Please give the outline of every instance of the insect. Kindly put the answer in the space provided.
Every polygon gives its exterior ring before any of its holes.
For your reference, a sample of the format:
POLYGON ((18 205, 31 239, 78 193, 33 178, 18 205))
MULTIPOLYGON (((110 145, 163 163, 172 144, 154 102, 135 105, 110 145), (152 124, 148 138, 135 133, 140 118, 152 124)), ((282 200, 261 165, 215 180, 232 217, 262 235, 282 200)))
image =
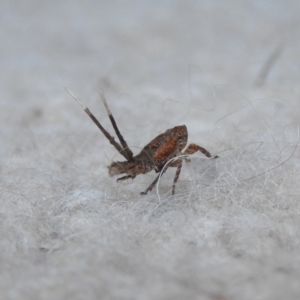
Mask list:
MULTIPOLYGON (((176 126, 157 136, 141 150, 139 154, 134 155, 119 130, 115 120, 109 108, 103 93, 101 94, 101 98, 116 134, 120 142, 115 141, 114 137, 109 134, 87 107, 84 106, 69 89, 65 88, 68 93, 76 100, 87 114, 110 142, 116 149, 127 161, 122 161, 112 162, 108 168, 110 176, 124 174, 128 174, 117 179, 117 181, 125 180, 130 178, 134 178, 138 175, 147 173, 153 170, 157 173, 164 172, 170 167, 177 167, 177 168, 173 182, 172 191, 173 196, 175 192, 175 186, 178 180, 181 171, 183 158, 175 160, 168 164, 169 160, 180 155, 190 155, 198 151, 199 151, 211 159, 212 155, 206 149, 198 145, 192 143, 182 152, 187 143, 188 136, 187 127, 184 125, 176 126)), ((154 188, 159 179, 160 175, 160 173, 145 191, 141 192, 142 195, 145 195, 154 188)), ((213 159, 219 157, 214 155, 213 159)))

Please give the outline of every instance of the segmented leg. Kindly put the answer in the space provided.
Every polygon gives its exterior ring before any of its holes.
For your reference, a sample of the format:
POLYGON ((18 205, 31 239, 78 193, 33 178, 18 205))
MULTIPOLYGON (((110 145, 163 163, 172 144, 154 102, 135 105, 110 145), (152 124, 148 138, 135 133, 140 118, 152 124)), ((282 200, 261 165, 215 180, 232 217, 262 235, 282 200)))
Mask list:
MULTIPOLYGON (((154 188, 161 175, 163 174, 159 173, 155 179, 145 191, 140 193, 141 195, 145 195, 154 188)), ((163 171, 163 173, 168 169, 168 165, 163 171)))
POLYGON ((117 135, 121 143, 121 145, 116 141, 115 141, 114 137, 110 135, 100 123, 96 117, 90 112, 89 108, 88 108, 82 104, 80 100, 67 88, 65 86, 65 89, 79 104, 82 108, 96 125, 102 132, 109 141, 117 150, 120 154, 124 156, 127 161, 132 161, 133 159, 133 154, 120 132, 112 115, 106 101, 104 94, 101 94, 101 98, 103 102, 109 116, 110 120, 117 135))
POLYGON ((121 177, 117 179, 117 182, 131 178, 133 179, 135 177, 131 175, 127 175, 122 177, 121 177))
MULTIPOLYGON (((183 155, 191 155, 193 154, 197 151, 199 151, 208 157, 211 157, 211 154, 204 148, 198 145, 194 144, 190 144, 186 150, 184 151, 183 155)), ((175 191, 175 187, 180 175, 181 170, 182 166, 182 159, 177 158, 179 159, 177 160, 176 160, 169 165, 171 167, 177 167, 173 183, 172 191, 172 195, 174 195, 175 191)), ((186 161, 190 162, 189 161, 186 157, 186 161)), ((219 157, 217 156, 213 157, 215 158, 219 157)))
POLYGON ((108 106, 104 93, 100 93, 101 99, 105 107, 111 122, 114 129, 123 148, 120 153, 129 161, 132 161, 133 157, 133 153, 128 146, 127 143, 120 132, 118 128, 114 118, 108 106))
POLYGON ((156 184, 159 178, 160 174, 155 178, 155 179, 145 191, 140 193, 141 195, 145 195, 150 191, 151 191, 156 184))
POLYGON ((172 191, 172 195, 176 194, 175 193, 175 186, 177 182, 181 171, 182 165, 182 160, 179 160, 179 162, 175 175, 173 183, 172 191))
POLYGON ((209 151, 208 151, 204 148, 198 145, 191 143, 193 144, 190 144, 186 150, 185 150, 183 154, 186 155, 191 155, 198 151, 199 151, 205 155, 205 156, 210 157, 211 157, 211 155, 209 151))

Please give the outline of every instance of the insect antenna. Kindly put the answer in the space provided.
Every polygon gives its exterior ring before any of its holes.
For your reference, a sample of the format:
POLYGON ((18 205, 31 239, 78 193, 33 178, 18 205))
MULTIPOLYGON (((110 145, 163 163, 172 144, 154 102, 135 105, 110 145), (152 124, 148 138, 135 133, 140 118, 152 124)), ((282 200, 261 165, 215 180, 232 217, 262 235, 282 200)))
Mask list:
POLYGON ((87 107, 85 107, 77 97, 66 87, 63 88, 72 96, 72 98, 76 100, 82 108, 88 115, 96 125, 102 132, 112 145, 117 149, 119 153, 125 157, 128 161, 132 158, 128 156, 128 152, 124 151, 125 150, 119 143, 115 141, 114 137, 111 136, 104 128, 96 118, 90 111, 87 107))
POLYGON ((123 151, 124 152, 123 156, 129 161, 132 161, 133 159, 133 153, 128 146, 127 143, 120 132, 118 128, 114 118, 108 106, 104 93, 103 92, 100 94, 101 98, 101 99, 105 107, 111 122, 114 129, 116 133, 123 148, 122 152, 123 151))

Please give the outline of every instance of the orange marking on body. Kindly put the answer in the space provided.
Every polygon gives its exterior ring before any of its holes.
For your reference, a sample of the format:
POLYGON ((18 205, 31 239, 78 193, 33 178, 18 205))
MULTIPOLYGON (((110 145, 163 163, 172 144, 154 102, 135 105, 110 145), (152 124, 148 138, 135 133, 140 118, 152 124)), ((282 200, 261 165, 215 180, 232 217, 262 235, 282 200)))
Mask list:
POLYGON ((172 153, 176 153, 176 148, 177 144, 176 140, 172 139, 168 139, 170 140, 164 142, 157 150, 154 154, 152 158, 156 161, 163 161, 167 159, 172 153))

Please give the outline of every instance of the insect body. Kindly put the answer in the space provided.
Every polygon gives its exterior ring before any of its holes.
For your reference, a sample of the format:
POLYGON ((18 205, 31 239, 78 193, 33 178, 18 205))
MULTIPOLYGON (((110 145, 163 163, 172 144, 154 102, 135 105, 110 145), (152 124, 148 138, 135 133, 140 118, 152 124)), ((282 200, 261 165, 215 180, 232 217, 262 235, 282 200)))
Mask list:
MULTIPOLYGON (((155 138, 142 149, 140 153, 134 156, 120 132, 107 104, 104 94, 101 94, 101 98, 107 111, 107 112, 120 143, 116 142, 114 138, 108 133, 87 107, 84 106, 75 96, 71 91, 65 88, 70 95, 80 104, 83 109, 89 116, 110 142, 126 160, 121 162, 112 162, 108 169, 111 176, 123 174, 128 174, 117 179, 117 181, 134 178, 138 175, 147 173, 153 170, 158 173, 162 171, 166 171, 168 167, 177 167, 173 183, 172 194, 175 194, 175 186, 178 180, 182 166, 182 158, 174 161, 168 164, 169 160, 180 155, 191 155, 197 151, 201 152, 208 157, 212 157, 208 151, 202 147, 195 144, 191 144, 182 152, 187 143, 188 135, 187 129, 185 125, 176 126, 159 135, 155 138)), ((144 195, 151 191, 156 184, 159 178, 159 174, 145 191, 140 193, 144 195)))

